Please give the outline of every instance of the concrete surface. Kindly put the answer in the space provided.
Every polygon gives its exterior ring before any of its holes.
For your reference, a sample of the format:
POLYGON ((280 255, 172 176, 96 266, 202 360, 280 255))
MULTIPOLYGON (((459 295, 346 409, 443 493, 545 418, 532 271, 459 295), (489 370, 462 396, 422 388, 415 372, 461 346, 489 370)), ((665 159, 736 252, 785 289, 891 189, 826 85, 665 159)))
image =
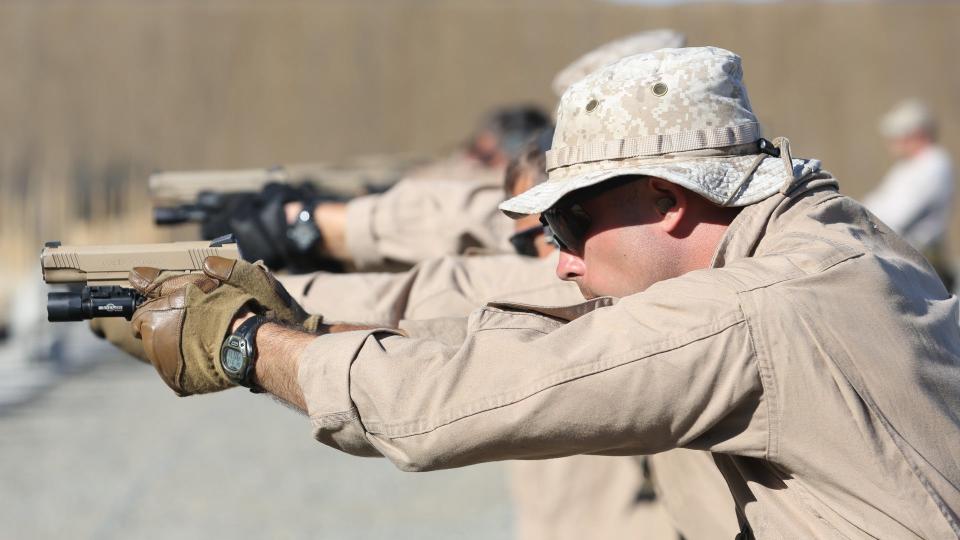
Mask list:
POLYGON ((109 358, 86 372, 69 376, 30 403, 0 410, 0 533, 1 539, 304 538, 327 539, 466 539, 510 538, 512 521, 503 465, 493 464, 455 471, 416 474, 399 472, 384 460, 357 458, 341 454, 312 440, 306 419, 266 398, 237 389, 216 395, 179 399, 166 389, 149 367, 127 359, 109 358))

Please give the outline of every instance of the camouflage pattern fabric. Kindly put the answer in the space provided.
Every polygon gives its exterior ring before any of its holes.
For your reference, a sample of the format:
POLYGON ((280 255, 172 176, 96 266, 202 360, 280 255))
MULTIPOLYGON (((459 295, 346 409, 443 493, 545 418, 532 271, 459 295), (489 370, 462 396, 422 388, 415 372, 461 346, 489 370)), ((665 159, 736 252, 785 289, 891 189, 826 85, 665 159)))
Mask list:
POLYGON ((568 193, 623 175, 649 175, 672 181, 720 205, 742 206, 758 202, 798 180, 820 170, 819 160, 792 160, 789 164, 759 150, 762 128, 752 110, 744 83, 740 56, 716 47, 663 49, 630 57, 597 71, 570 87, 561 99, 552 149, 547 154, 548 181, 500 205, 501 209, 513 217, 544 211, 568 193))

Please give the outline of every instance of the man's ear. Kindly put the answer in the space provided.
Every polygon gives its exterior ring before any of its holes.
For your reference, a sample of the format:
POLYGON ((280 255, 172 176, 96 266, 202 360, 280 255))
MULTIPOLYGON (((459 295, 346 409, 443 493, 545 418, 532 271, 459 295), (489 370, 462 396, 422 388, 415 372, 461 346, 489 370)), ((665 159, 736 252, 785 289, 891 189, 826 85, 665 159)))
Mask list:
POLYGON ((662 215, 664 215, 670 211, 676 204, 673 198, 669 197, 661 197, 654 202, 658 212, 662 215))
POLYGON ((667 233, 674 233, 679 228, 688 207, 689 200, 684 189, 670 182, 657 178, 650 178, 649 185, 654 206, 657 213, 661 218, 660 224, 667 233))

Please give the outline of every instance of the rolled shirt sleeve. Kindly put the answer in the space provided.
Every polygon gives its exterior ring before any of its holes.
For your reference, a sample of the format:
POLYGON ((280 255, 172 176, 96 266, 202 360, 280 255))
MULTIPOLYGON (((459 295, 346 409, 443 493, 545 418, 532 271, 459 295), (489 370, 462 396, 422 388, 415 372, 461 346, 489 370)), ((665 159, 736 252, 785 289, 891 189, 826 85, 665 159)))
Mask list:
MULTIPOLYGON (((767 440, 767 419, 761 403, 763 394, 749 331, 735 293, 710 283, 709 276, 695 273, 656 285, 646 292, 615 303, 610 299, 599 299, 573 307, 542 310, 491 305, 470 315, 462 342, 411 337, 382 329, 318 337, 301 355, 299 379, 318 441, 357 455, 383 455, 405 470, 431 470, 502 459, 545 458, 584 453, 614 454, 649 454, 679 446, 763 457, 767 440)), ((426 335, 420 322, 417 335, 426 335)))

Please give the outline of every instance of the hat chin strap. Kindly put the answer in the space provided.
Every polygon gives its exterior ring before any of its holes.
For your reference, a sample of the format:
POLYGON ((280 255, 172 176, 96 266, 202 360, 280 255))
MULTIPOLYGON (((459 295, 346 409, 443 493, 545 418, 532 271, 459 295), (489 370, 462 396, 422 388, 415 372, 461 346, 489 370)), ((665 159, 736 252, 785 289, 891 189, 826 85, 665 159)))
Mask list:
POLYGON ((738 184, 721 206, 726 207, 730 206, 748 184, 763 161, 768 157, 780 157, 788 173, 788 177, 780 189, 780 193, 785 195, 796 182, 797 178, 794 172, 789 140, 785 137, 776 137, 772 143, 761 138, 758 142, 761 152, 754 160, 738 184))
POLYGON ((788 178, 781 187, 780 192, 782 195, 786 195, 796 182, 798 178, 794 172, 792 157, 790 149, 790 141, 785 137, 778 137, 773 140, 773 145, 780 150, 780 156, 784 164, 788 174, 788 178))

